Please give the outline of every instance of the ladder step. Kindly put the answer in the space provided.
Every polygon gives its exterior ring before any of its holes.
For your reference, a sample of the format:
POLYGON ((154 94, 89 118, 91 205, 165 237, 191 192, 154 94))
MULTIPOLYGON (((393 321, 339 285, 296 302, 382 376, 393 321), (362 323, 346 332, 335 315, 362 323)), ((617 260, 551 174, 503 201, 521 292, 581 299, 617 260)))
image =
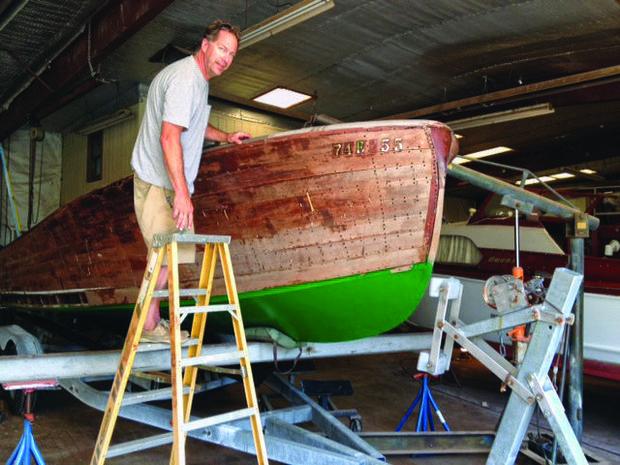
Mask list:
POLYGON ((226 352, 215 354, 197 356, 197 357, 186 358, 181 360, 181 366, 184 367, 200 365, 212 365, 224 362, 229 362, 233 360, 237 361, 245 357, 244 352, 239 350, 236 351, 226 352))
MULTIPOLYGON (((179 289, 179 297, 185 297, 202 296, 207 295, 206 289, 202 289, 198 288, 199 289, 179 289)), ((153 292, 153 297, 158 298, 169 298, 169 290, 157 290, 153 292)))
POLYGON ((235 311, 237 309, 236 305, 228 304, 222 304, 220 305, 194 306, 181 307, 179 310, 179 314, 200 313, 226 312, 235 311))
MULTIPOLYGON (((126 393, 121 404, 123 406, 145 403, 158 400, 172 399, 172 390, 171 386, 166 388, 158 389, 135 393, 126 393)), ((183 395, 189 394, 190 390, 190 386, 185 386, 183 390, 183 395)))
POLYGON ((173 441, 173 434, 171 432, 162 434, 140 439, 117 444, 110 447, 106 456, 106 458, 110 458, 119 456, 139 451, 172 443, 173 441))
POLYGON ((226 423, 245 418, 247 418, 258 413, 257 409, 253 407, 242 409, 193 421, 186 423, 182 426, 182 431, 187 432, 220 424, 226 423))
POLYGON ((231 237, 222 235, 203 235, 187 233, 173 233, 171 234, 155 234, 152 243, 153 247, 161 247, 174 241, 178 243, 209 244, 225 243, 228 244, 231 242, 231 237))
MULTIPOLYGON (((137 350, 139 352, 145 352, 163 350, 170 350, 170 343, 148 342, 141 342, 137 350)), ((181 345, 183 348, 195 345, 199 342, 199 338, 191 338, 184 341, 181 345)))

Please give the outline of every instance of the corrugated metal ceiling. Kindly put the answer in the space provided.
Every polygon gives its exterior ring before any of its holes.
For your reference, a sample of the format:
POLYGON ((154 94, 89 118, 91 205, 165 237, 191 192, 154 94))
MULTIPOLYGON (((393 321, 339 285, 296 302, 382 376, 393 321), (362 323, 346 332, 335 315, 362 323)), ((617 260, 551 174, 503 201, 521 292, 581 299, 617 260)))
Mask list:
POLYGON ((366 1, 340 0, 332 11, 257 45, 246 52, 241 52, 230 74, 214 83, 215 90, 250 98, 278 83, 310 93, 317 90, 319 111, 344 119, 369 119, 453 99, 518 85, 519 81, 528 83, 617 63, 620 49, 620 10, 614 1, 547 1, 484 2, 468 0, 440 0, 432 2, 382 1, 366 1))
POLYGON ((17 0, 12 2, 6 1, 0 4, 0 102, 6 106, 15 94, 32 79, 34 73, 39 74, 54 56, 66 46, 84 27, 85 22, 99 8, 104 7, 106 2, 94 0, 17 0))
MULTIPOLYGON (((375 118, 445 101, 617 64, 620 48, 620 8, 614 0, 515 0, 511 1, 449 0, 424 1, 336 0, 335 8, 317 17, 239 52, 234 65, 225 76, 212 82, 213 92, 248 99, 278 84, 318 95, 318 100, 299 107, 302 112, 320 111, 345 120, 375 118)), ((105 61, 105 74, 116 79, 148 82, 161 66, 149 62, 149 58, 169 42, 187 48, 197 43, 207 22, 217 17, 227 18, 242 25, 251 25, 277 12, 277 7, 270 1, 229 0, 225 2, 177 0, 105 61)), ((52 2, 29 0, 23 9, 0 33, 0 41, 32 69, 37 70, 80 26, 97 5, 97 1, 70 1, 52 2)), ((0 52, 0 93, 4 98, 30 77, 6 52, 0 52)))
MULTIPOLYGON (((584 2, 577 0, 531 0, 509 1, 439 0, 434 1, 337 0, 334 9, 240 52, 233 66, 225 76, 212 82, 213 93, 249 99, 279 84, 309 93, 318 92, 318 100, 300 107, 301 111, 326 113, 345 120, 370 119, 446 101, 617 64, 620 50, 620 9, 617 2, 610 0, 584 2)), ((106 61, 110 72, 114 70, 125 79, 147 80, 160 68, 148 62, 148 58, 168 42, 189 48, 199 39, 205 22, 215 17, 232 18, 243 25, 245 1, 218 2, 216 9, 211 2, 178 0, 106 61)), ((274 7, 267 1, 250 3, 250 25, 274 13, 274 7)))
MULTIPOLYGON (((212 95, 245 103, 258 94, 279 85, 318 95, 317 99, 293 109, 307 119, 314 113, 324 113, 347 121, 373 119, 437 104, 617 65, 620 54, 620 4, 613 0, 434 0, 334 0, 336 6, 331 10, 266 40, 239 51, 233 67, 222 77, 211 81, 212 95)), ((112 98, 131 82, 148 82, 163 65, 149 62, 150 58, 169 44, 190 48, 197 44, 207 23, 220 16, 247 28, 289 5, 275 0, 229 0, 225 1, 176 0, 154 19, 108 56, 103 63, 103 75, 116 81, 115 85, 104 86, 112 98)), ((620 130, 620 90, 617 72, 606 80, 608 85, 556 94, 552 92, 532 101, 552 101, 557 113, 542 124, 536 122, 482 133, 473 129, 463 143, 470 150, 514 137, 519 126, 518 138, 524 146, 538 144, 543 140, 571 141, 571 137, 594 137, 602 140, 613 139, 613 130, 620 130)), ((31 0, 0 35, 3 46, 22 51, 21 56, 33 69, 42 64, 65 38, 79 30, 79 23, 91 13, 98 2, 58 2, 53 4, 64 20, 47 11, 53 3, 31 0), (51 22, 45 26, 33 21, 41 15, 51 22), (37 36, 38 46, 27 36, 30 29, 37 36)), ((8 56, 0 52, 1 75, 0 91, 4 96, 29 78, 28 73, 18 69, 8 56)), ((466 114, 459 108, 430 115, 438 119, 447 120, 500 108, 505 101, 472 106, 466 114)), ((138 0, 146 5, 156 0, 138 0)))

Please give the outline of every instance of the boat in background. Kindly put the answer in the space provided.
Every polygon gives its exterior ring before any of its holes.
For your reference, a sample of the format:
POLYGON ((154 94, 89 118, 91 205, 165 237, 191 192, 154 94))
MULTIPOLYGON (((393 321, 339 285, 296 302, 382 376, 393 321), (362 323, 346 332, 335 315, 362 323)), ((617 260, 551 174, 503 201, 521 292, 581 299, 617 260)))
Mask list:
MULTIPOLYGON (((291 131, 207 150, 203 157, 193 196, 196 233, 232 235, 231 253, 245 325, 274 328, 297 341, 342 341, 377 335, 402 323, 417 306, 429 282, 438 243, 447 165, 459 150, 451 129, 441 123, 416 119, 342 124, 291 131)), ((8 307, 75 310, 132 308, 144 272, 146 251, 133 211, 133 182, 131 176, 68 203, 0 252, 0 303, 8 307)), ((198 281, 198 265, 181 265, 181 286, 190 287, 198 281)), ((216 289, 223 293, 221 278, 216 276, 216 289)))
MULTIPOLYGON (((574 191, 571 196, 582 209, 601 218, 601 224, 597 230, 592 232, 586 245, 584 285, 584 374, 620 381, 620 242, 620 207, 615 215, 613 207, 617 194, 611 193, 594 195, 584 191, 574 191), (600 207, 606 203, 609 210, 601 214, 600 207)), ((464 285, 461 313, 462 320, 469 323, 489 317, 490 309, 483 301, 483 287, 487 278, 494 275, 510 275, 515 264, 513 211, 501 206, 499 196, 493 195, 488 197, 482 207, 466 222, 443 224, 439 248, 433 277, 457 277, 464 285)), ((526 280, 536 275, 550 278, 555 268, 569 266, 569 256, 561 245, 569 246, 564 238, 565 222, 561 218, 544 216, 539 218, 532 217, 520 222, 520 264, 524 269, 526 280)), ((437 302, 426 294, 411 321, 422 326, 432 328, 437 302)), ((571 192, 562 192, 565 197, 571 192)))

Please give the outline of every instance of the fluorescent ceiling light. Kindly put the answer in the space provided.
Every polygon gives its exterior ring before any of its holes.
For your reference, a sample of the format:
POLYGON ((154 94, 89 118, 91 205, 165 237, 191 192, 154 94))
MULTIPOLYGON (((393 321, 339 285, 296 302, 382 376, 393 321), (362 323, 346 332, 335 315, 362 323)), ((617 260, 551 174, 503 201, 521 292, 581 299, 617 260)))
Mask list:
POLYGON ((452 130, 459 130, 517 120, 554 113, 554 109, 550 103, 546 103, 510 110, 492 113, 469 118, 461 119, 445 122, 452 130))
POLYGON ((514 150, 504 146, 499 146, 493 148, 471 153, 456 157, 452 163, 457 164, 462 164, 470 162, 473 159, 478 159, 487 157, 507 152, 514 150))
POLYGON ((590 175, 592 174, 596 174, 598 172, 596 171, 591 169, 587 169, 587 168, 585 169, 580 169, 579 171, 582 173, 590 175))
POLYGON ((464 137, 460 134, 456 134, 456 133, 454 134, 456 139, 461 139, 464 137))
POLYGON ((310 95, 305 94, 281 87, 279 87, 252 99, 257 102, 286 109, 310 99, 310 95))
POLYGON ((241 49, 263 40, 326 11, 334 7, 334 0, 302 0, 285 10, 241 32, 241 40, 238 48, 241 49))
MULTIPOLYGON (((537 179, 537 178, 527 178, 524 185, 537 184, 542 181, 543 182, 550 182, 556 180, 556 178, 553 178, 549 176, 542 176, 537 179)), ((515 184, 519 185, 521 184, 521 180, 515 182, 515 184)))
POLYGON ((575 177, 575 175, 571 173, 563 172, 559 173, 548 175, 555 179, 566 179, 570 178, 575 177))
MULTIPOLYGON (((557 173, 549 175, 544 176, 540 176, 538 179, 534 178, 529 178, 525 180, 525 185, 536 184, 541 181, 546 182, 550 182, 563 179, 568 179, 576 176, 570 173, 564 172, 560 172, 562 173, 557 173)), ((515 184, 520 185, 522 181, 516 181, 515 184)))
POLYGON ((133 112, 127 109, 123 109, 116 112, 90 121, 81 127, 75 130, 76 133, 82 135, 87 135, 104 130, 115 125, 130 119, 134 117, 133 112))

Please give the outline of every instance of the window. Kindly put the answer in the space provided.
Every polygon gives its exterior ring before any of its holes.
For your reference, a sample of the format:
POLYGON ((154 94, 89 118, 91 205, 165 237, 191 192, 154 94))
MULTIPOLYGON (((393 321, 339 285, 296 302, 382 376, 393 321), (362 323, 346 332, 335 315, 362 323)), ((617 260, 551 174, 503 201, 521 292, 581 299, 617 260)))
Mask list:
POLYGON ((99 132, 92 133, 88 135, 87 148, 87 182, 91 182, 100 181, 102 178, 103 145, 103 131, 97 131, 99 132))

